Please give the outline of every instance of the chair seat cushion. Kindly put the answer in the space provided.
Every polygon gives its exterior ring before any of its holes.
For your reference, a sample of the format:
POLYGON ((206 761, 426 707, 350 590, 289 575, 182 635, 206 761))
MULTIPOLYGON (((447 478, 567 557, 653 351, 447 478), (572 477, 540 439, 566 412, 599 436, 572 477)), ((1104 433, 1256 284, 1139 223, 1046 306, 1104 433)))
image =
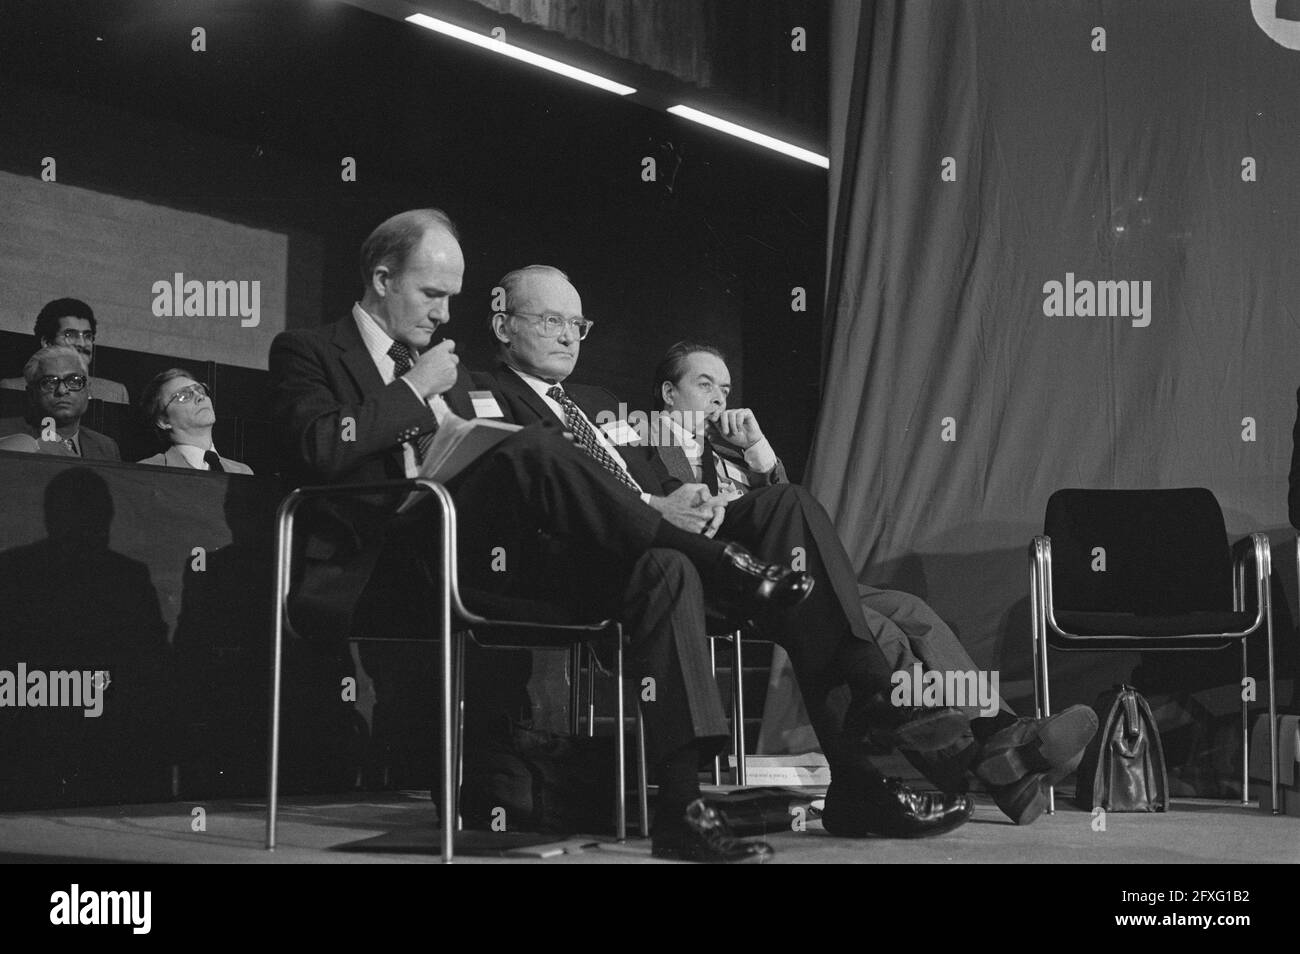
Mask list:
POLYGON ((1105 637, 1120 636, 1156 639, 1246 632, 1255 621, 1255 614, 1248 612, 1197 611, 1173 615, 1143 615, 1128 613, 1075 611, 1056 609, 1054 614, 1058 625, 1067 633, 1090 637, 1105 637))

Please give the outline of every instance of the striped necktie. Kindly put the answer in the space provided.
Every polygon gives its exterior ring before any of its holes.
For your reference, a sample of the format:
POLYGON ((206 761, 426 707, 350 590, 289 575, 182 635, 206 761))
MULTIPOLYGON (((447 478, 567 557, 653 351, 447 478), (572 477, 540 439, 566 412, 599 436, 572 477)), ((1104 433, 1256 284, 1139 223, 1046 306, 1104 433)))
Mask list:
MULTIPOLYGON (((412 352, 406 344, 394 341, 387 353, 394 361, 394 370, 395 378, 400 378, 413 367, 412 352)), ((422 462, 434 438, 434 431, 425 431, 418 436, 415 442, 415 447, 417 463, 422 462)))
POLYGON ((566 427, 574 434, 579 447, 594 459, 624 485, 640 496, 640 489, 625 471, 598 440, 592 427, 576 404, 559 385, 548 388, 547 396, 556 401, 564 410, 566 427))

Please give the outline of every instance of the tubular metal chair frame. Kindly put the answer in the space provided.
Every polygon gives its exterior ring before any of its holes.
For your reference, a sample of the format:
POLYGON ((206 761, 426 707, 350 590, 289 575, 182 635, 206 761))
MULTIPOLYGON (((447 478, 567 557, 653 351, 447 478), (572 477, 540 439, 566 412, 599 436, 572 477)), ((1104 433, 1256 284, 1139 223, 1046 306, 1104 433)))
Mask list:
MULTIPOLYGON (((1050 536, 1036 534, 1029 548, 1029 559, 1035 702, 1036 718, 1045 718, 1051 715, 1047 651, 1049 647, 1062 651, 1120 651, 1130 643, 1132 651, 1153 652, 1199 651, 1227 648, 1234 640, 1240 642, 1243 680, 1248 677, 1247 638, 1264 626, 1267 636, 1267 662, 1269 693, 1269 728, 1273 814, 1278 814, 1278 757, 1276 733, 1276 690, 1271 590, 1271 548, 1266 534, 1256 531, 1233 546, 1233 603, 1235 612, 1245 612, 1247 563, 1253 561, 1255 572, 1256 618, 1249 628, 1241 632, 1164 637, 1112 635, 1094 636, 1067 632, 1056 621, 1052 582, 1052 549, 1050 536), (1086 644, 1102 641, 1112 644, 1102 648, 1086 644), (1180 644, 1160 646, 1162 640, 1180 644)), ((1249 766, 1249 741, 1248 704, 1244 697, 1241 704, 1242 724, 1242 804, 1248 804, 1249 766)), ((1054 813, 1054 787, 1048 787, 1048 814, 1054 813)), ((1300 542, 1298 538, 1297 553, 1300 560, 1300 542)))
MULTIPOLYGON (((624 645, 621 623, 608 620, 592 624, 560 624, 488 619, 465 608, 458 584, 456 506, 443 484, 428 480, 397 480, 372 483, 298 488, 287 495, 277 510, 277 532, 274 635, 272 641, 268 760, 267 850, 275 849, 279 790, 278 784, 283 647, 285 631, 292 631, 288 616, 293 533, 297 511, 308 499, 410 492, 432 495, 441 517, 436 541, 438 561, 436 583, 438 610, 436 639, 440 649, 441 697, 440 726, 442 787, 440 805, 442 861, 449 864, 454 858, 454 833, 459 823, 456 806, 460 776, 460 744, 463 731, 463 666, 456 665, 463 657, 466 633, 475 626, 508 629, 572 632, 575 652, 579 644, 608 632, 615 636, 614 673, 616 684, 616 718, 620 731, 625 721, 623 686, 624 645), (453 612, 459 625, 453 627, 453 612)), ((618 841, 626 841, 625 733, 615 732, 616 809, 616 833, 618 841)), ((644 746, 640 745, 641 828, 646 832, 644 746)), ((532 645, 513 646, 493 641, 492 648, 538 648, 532 645)), ((577 699, 579 674, 575 665, 573 699, 577 699)), ((571 712, 571 724, 575 724, 576 712, 571 712)))
MULTIPOLYGON (((738 628, 731 633, 709 636, 709 646, 711 673, 717 679, 717 660, 716 645, 719 640, 731 642, 733 649, 732 690, 732 739, 734 764, 734 784, 742 788, 748 785, 746 758, 746 735, 744 723, 743 648, 743 630, 738 628)), ((715 755, 713 769, 713 785, 722 785, 722 755, 715 755)))

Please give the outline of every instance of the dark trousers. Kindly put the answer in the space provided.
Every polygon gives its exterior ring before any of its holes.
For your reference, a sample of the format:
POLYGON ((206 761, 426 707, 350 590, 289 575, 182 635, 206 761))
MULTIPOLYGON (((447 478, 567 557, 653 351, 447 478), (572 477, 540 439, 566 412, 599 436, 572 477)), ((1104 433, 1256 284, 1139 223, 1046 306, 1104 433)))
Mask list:
MULTIPOLYGON (((871 686, 888 696, 893 668, 878 649, 861 610, 855 574, 826 511, 807 491, 797 485, 781 484, 759 488, 730 503, 716 539, 739 542, 765 561, 800 565, 817 580, 812 594, 797 608, 758 620, 762 636, 782 645, 790 657, 814 726, 824 745, 839 734, 839 718, 826 706, 829 691, 844 680, 831 662, 845 638, 861 640, 868 658, 871 686)), ((706 618, 707 592, 693 566, 674 550, 651 550, 639 560, 623 594, 624 621, 630 630, 638 679, 653 678, 657 693, 655 702, 642 704, 651 758, 659 758, 695 740, 705 756, 717 750, 727 731, 717 684, 710 672, 706 618)))

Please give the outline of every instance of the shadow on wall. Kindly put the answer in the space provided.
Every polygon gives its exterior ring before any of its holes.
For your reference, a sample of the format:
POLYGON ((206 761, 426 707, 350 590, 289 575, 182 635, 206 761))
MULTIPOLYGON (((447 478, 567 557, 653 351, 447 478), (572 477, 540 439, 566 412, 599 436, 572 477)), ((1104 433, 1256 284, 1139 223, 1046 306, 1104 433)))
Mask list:
POLYGON ((0 670, 27 673, 24 707, 6 708, 17 700, 6 698, 5 731, 0 734, 0 804, 10 808, 166 798, 172 791, 170 767, 175 758, 177 720, 171 654, 157 594, 147 566, 108 548, 115 507, 106 481, 91 468, 75 467, 60 473, 46 485, 43 503, 47 538, 0 552, 0 602, 6 623, 0 642, 0 670), (51 678, 42 693, 37 673, 69 674, 51 678), (93 674, 107 671, 107 682, 93 674))

